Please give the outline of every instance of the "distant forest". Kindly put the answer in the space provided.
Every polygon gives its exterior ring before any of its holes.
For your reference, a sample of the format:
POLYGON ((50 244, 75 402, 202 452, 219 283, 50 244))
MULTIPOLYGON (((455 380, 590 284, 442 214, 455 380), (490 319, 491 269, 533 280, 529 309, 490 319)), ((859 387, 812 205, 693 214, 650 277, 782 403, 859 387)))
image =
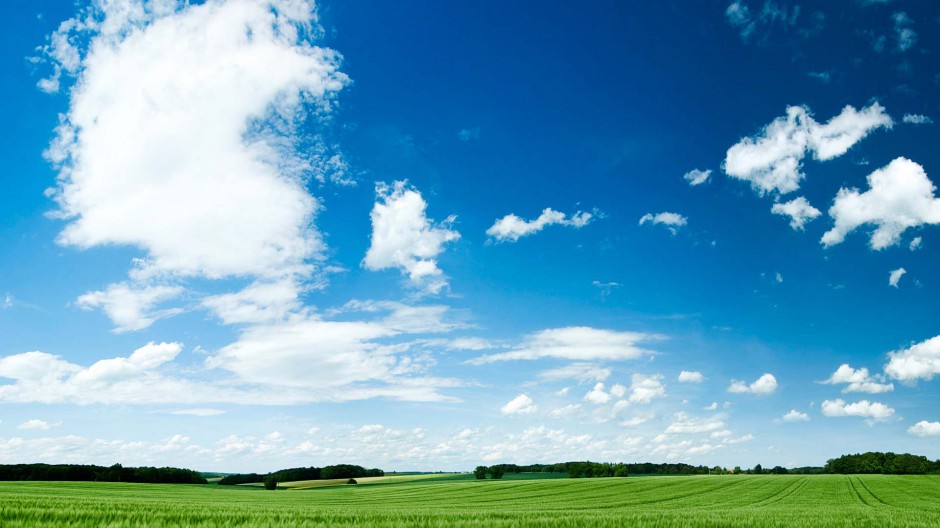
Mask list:
MULTIPOLYGON (((566 473, 572 478, 624 477, 630 475, 700 475, 730 472, 721 467, 695 466, 682 463, 607 463, 584 461, 577 461, 549 464, 533 464, 529 465, 501 464, 490 466, 478 466, 474 472, 477 479, 493 478, 500 479, 506 473, 566 473)), ((926 457, 917 455, 874 452, 869 452, 862 454, 845 455, 828 461, 824 467, 802 467, 789 469, 779 466, 765 469, 759 464, 752 469, 743 469, 736 467, 729 473, 738 474, 874 474, 923 474, 940 473, 940 460, 931 461, 926 457)))
POLYGON ((306 467, 285 469, 265 474, 254 473, 229 475, 218 481, 218 485, 236 485, 240 484, 264 482, 266 487, 273 488, 277 483, 310 480, 347 479, 353 478, 384 476, 384 471, 380 469, 369 469, 356 465, 341 464, 322 467, 306 467))
POLYGON ((18 464, 14 465, 0 465, 0 481, 87 481, 186 484, 207 484, 207 480, 198 471, 168 467, 123 467, 120 463, 107 467, 91 465, 39 464, 18 464))

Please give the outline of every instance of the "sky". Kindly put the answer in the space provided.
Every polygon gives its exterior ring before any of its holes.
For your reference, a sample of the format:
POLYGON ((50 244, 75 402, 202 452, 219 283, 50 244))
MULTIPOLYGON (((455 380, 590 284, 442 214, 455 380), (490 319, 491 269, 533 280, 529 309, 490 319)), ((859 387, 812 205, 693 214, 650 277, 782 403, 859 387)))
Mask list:
POLYGON ((0 463, 81 463, 172 466, 231 472, 346 463, 396 470, 468 470, 478 465, 567 461, 678 462, 734 467, 820 465, 841 454, 878 450, 940 456, 940 273, 939 116, 940 5, 914 0, 635 2, 394 2, 275 0, 105 0, 49 1, 2 3, 0 118, 0 463))

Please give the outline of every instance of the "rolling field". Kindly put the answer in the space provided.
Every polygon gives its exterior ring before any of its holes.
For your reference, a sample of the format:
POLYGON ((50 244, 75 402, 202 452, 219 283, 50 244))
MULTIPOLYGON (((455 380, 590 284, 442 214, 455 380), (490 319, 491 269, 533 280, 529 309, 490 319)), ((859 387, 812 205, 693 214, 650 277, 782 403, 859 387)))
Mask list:
POLYGON ((39 526, 180 527, 261 526, 296 527, 347 526, 404 527, 603 527, 626 526, 655 527, 764 527, 802 526, 845 527, 937 526, 940 521, 940 476, 860 476, 821 475, 817 476, 724 476, 486 481, 421 479, 381 485, 330 487, 317 489, 268 491, 241 487, 88 483, 0 482, 0 526, 6 528, 39 526))

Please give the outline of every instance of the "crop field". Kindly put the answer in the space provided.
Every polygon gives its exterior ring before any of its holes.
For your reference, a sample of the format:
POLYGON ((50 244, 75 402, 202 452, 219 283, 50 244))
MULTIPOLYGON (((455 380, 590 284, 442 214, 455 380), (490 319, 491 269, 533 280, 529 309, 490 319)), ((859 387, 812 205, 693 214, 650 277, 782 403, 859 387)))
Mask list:
POLYGON ((0 527, 9 528, 44 526, 97 527, 223 527, 232 526, 311 527, 342 526, 397 527, 635 527, 766 527, 882 527, 909 526, 936 527, 940 518, 940 477, 867 475, 857 476, 828 475, 786 476, 639 477, 592 479, 551 479, 492 481, 418 479, 383 485, 349 486, 271 491, 241 487, 99 483, 0 482, 0 527))

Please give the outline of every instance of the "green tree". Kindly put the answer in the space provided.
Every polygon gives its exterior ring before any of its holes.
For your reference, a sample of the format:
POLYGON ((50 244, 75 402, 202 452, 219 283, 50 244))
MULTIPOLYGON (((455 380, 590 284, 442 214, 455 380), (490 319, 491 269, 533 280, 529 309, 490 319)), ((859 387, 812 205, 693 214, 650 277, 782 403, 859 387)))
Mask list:
POLYGON ((752 473, 757 474, 761 474, 763 473, 763 469, 761 465, 762 464, 758 464, 753 468, 752 473))
POLYGON ((269 476, 264 478, 263 483, 266 490, 276 490, 277 486, 277 481, 273 476, 269 476))
POLYGON ((486 478, 487 469, 489 469, 485 466, 477 466, 474 471, 475 478, 481 480, 486 478))
POLYGON ((490 468, 490 472, 493 479, 500 479, 503 477, 504 473, 505 472, 503 467, 499 466, 494 466, 490 468))

